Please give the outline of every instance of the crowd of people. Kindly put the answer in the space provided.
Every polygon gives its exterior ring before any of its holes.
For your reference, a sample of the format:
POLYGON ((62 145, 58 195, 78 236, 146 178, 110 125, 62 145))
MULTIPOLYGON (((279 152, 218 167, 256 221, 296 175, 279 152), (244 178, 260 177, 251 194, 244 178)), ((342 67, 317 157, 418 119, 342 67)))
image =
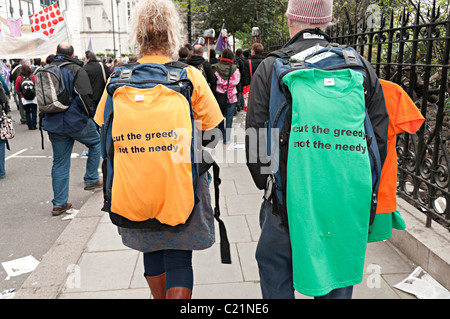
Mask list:
MULTIPOLYGON (((131 23, 131 36, 139 51, 138 58, 130 58, 126 61, 115 61, 112 66, 99 62, 93 52, 87 51, 84 60, 75 58, 73 45, 66 43, 59 44, 55 55, 48 56, 46 63, 61 66, 61 76, 71 96, 71 104, 66 111, 42 116, 42 128, 47 132, 53 148, 52 184, 54 194, 52 214, 58 216, 73 206, 68 202, 69 190, 70 156, 75 140, 89 148, 85 177, 85 190, 103 189, 103 181, 98 172, 103 142, 100 135, 107 122, 107 113, 119 90, 127 96, 130 107, 142 110, 142 104, 151 99, 146 97, 168 92, 158 88, 146 91, 141 87, 118 90, 111 98, 105 88, 115 67, 131 64, 155 63, 163 66, 177 58, 185 66, 187 79, 192 83, 193 91, 190 100, 195 120, 201 121, 200 131, 220 130, 224 146, 230 142, 233 118, 239 110, 246 109, 246 134, 256 136, 257 143, 252 144, 246 138, 247 165, 256 186, 266 192, 260 211, 261 235, 256 252, 263 298, 294 298, 293 250, 295 238, 291 237, 280 216, 275 198, 275 186, 269 185, 271 175, 266 168, 270 165, 265 158, 268 141, 261 135, 275 116, 269 110, 273 97, 272 76, 277 56, 263 57, 264 46, 255 42, 249 51, 224 49, 217 59, 215 50, 207 53, 202 45, 184 45, 182 22, 174 2, 165 0, 145 0, 139 2, 131 23), (248 101, 243 97, 249 92, 248 101), (133 101, 128 94, 135 96, 133 101)), ((178 299, 191 297, 193 285, 192 251, 209 248, 215 242, 214 227, 214 212, 211 207, 209 190, 210 176, 205 173, 198 177, 193 216, 183 224, 170 226, 156 221, 147 228, 118 227, 124 245, 143 253, 145 278, 155 299, 178 299)), ((282 51, 292 55, 320 45, 325 48, 331 41, 325 31, 332 19, 333 0, 308 1, 304 0, 290 0, 286 14, 288 19, 291 38, 282 51)), ((23 60, 12 66, 10 80, 13 85, 15 102, 21 112, 21 120, 31 130, 36 129, 38 108, 36 100, 25 86, 35 84, 35 74, 42 65, 38 59, 34 62, 23 60)), ((363 271, 347 276, 346 265, 329 265, 319 262, 310 272, 312 280, 317 279, 320 293, 310 293, 317 298, 351 298, 354 286, 363 271), (339 273, 339 281, 330 274, 328 266, 336 268, 339 273)), ((386 157, 386 143, 388 124, 388 116, 380 83, 371 65, 360 56, 367 76, 365 84, 368 112, 371 117, 382 160, 386 157)), ((128 161, 130 171, 142 169, 128 154, 128 148, 114 149, 117 161, 128 161)), ((305 241, 300 244, 321 252, 326 241, 339 241, 329 231, 322 243, 305 241)), ((345 94, 360 77, 351 74, 350 79, 343 78, 345 94)), ((4 178, 4 141, 0 141, 0 178, 4 178)), ((127 203, 129 193, 119 197, 131 207, 136 203, 127 203)), ((2 79, 5 95, 11 95, 8 86, 2 79)), ((351 247, 345 250, 346 256, 352 257, 354 252, 351 247)), ((337 90, 330 103, 342 93, 337 90)), ((344 253, 336 247, 335 255, 344 253)), ((5 111, 9 112, 8 103, 4 103, 5 111)), ((118 111, 114 116, 114 121, 121 115, 118 111)), ((174 132, 167 129, 166 137, 174 132)), ((334 77, 332 83, 327 86, 334 86, 334 77)), ((355 263, 349 258, 346 262, 355 263)), ((296 194, 300 198, 305 194, 296 194)))
MULTIPOLYGON (((259 43, 253 44, 251 49, 245 51, 239 47, 234 54, 231 49, 226 49, 221 52, 216 52, 213 48, 207 53, 205 47, 199 44, 194 46, 188 43, 178 49, 178 61, 183 62, 200 70, 204 76, 210 88, 216 97, 226 92, 227 98, 219 105, 225 118, 223 122, 218 125, 222 133, 224 144, 230 143, 230 137, 233 118, 238 112, 244 109, 245 102, 243 92, 244 88, 249 87, 252 76, 263 59, 264 46, 259 43)), ((12 97, 20 115, 20 123, 28 126, 28 130, 37 130, 39 119, 37 100, 35 93, 35 75, 38 70, 61 59, 62 53, 50 54, 44 61, 39 58, 33 59, 14 59, 12 65, 5 60, 3 62, 9 74, 9 83, 6 83, 1 74, 2 86, 8 99, 1 105, 6 114, 10 114, 10 102, 12 97)), ((134 56, 106 60, 102 57, 98 57, 93 51, 86 51, 84 59, 78 59, 69 52, 67 57, 86 72, 91 86, 92 98, 88 92, 89 117, 92 117, 103 94, 107 82, 115 67, 119 67, 131 63, 136 63, 138 58, 134 56)), ((6 175, 4 159, 5 155, 5 142, 3 139, 0 143, 0 179, 6 175)), ((55 200, 55 208, 58 215, 70 208, 71 204, 64 203, 60 200, 55 200)), ((92 181, 87 177, 87 183, 92 181)), ((98 132, 100 126, 96 125, 98 132)))
MULTIPOLYGON (((15 60, 12 67, 6 62, 10 75, 8 84, 1 78, 7 100, 1 107, 9 117, 11 94, 20 113, 20 122, 27 125, 29 130, 36 130, 39 123, 42 130, 47 131, 53 150, 52 181, 53 195, 51 215, 58 216, 71 209, 72 205, 69 201, 69 183, 71 154, 75 141, 88 147, 88 156, 84 178, 85 190, 94 190, 103 188, 103 181, 98 172, 101 155, 101 113, 97 109, 103 110, 102 97, 110 77, 115 68, 128 64, 154 62, 152 56, 158 55, 160 50, 141 50, 140 54, 141 58, 131 57, 106 62, 101 60, 91 51, 87 51, 83 59, 75 58, 74 47, 69 43, 60 43, 56 49, 56 54, 50 54, 45 61, 24 59, 15 60), (65 88, 69 90, 72 99, 70 107, 64 112, 40 114, 36 94, 36 74, 47 65, 64 65, 60 69, 65 88)), ((196 75, 191 75, 191 80, 201 83, 203 92, 210 92, 208 99, 193 105, 194 109, 209 109, 205 116, 216 116, 213 126, 204 129, 218 128, 222 134, 224 145, 230 143, 231 130, 234 116, 245 107, 243 89, 249 86, 253 74, 262 60, 263 46, 256 42, 248 52, 238 49, 235 53, 230 49, 224 49, 217 58, 217 51, 205 52, 205 48, 201 45, 186 44, 177 49, 181 42, 167 43, 163 42, 157 45, 172 52, 164 55, 164 62, 174 58, 199 71, 204 80, 194 79, 196 75)), ((173 298, 189 297, 192 290, 192 282, 186 274, 193 272, 189 268, 193 247, 188 246, 180 250, 166 250, 163 243, 162 249, 156 252, 143 249, 146 272, 145 276, 155 297, 173 298), (176 289, 165 288, 166 280, 161 289, 161 274, 158 270, 167 267, 181 267, 184 271, 176 270, 169 277, 176 289), (178 261, 182 265, 172 264, 164 259, 178 261), (183 284, 188 289, 180 288, 180 279, 183 284)), ((0 141, 0 178, 5 178, 5 140, 0 141)), ((212 214, 212 209, 206 200, 209 196, 206 185, 203 192, 204 203, 198 205, 206 215, 212 214)), ((135 240, 127 243, 127 238, 136 236, 134 230, 120 229, 125 244, 131 247, 136 247, 135 240)), ((145 242, 150 234, 141 234, 141 241, 145 242)), ((203 228, 201 223, 190 227, 203 228)), ((163 14, 164 19, 169 18, 163 14)))

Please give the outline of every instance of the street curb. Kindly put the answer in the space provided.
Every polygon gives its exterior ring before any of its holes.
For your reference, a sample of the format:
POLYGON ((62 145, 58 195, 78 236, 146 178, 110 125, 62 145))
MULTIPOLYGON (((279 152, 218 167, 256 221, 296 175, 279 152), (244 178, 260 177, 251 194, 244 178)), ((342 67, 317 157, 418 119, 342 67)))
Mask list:
POLYGON ((417 210, 416 208, 401 198, 398 198, 398 209, 406 223, 407 229, 403 231, 394 230, 392 238, 388 240, 408 258, 426 271, 436 280, 447 289, 450 290, 450 253, 450 232, 445 228, 436 222, 432 222, 431 228, 426 228, 426 215, 417 210))
POLYGON ((14 299, 56 299, 64 286, 68 276, 72 270, 71 265, 77 265, 90 239, 97 229, 98 224, 105 213, 101 211, 101 206, 103 202, 103 195, 101 191, 96 191, 85 203, 76 216, 65 229, 31 275, 26 280, 21 287, 15 294, 14 299))
MULTIPOLYGON (((15 295, 14 299, 57 299, 63 288, 72 269, 70 265, 77 265, 89 241, 95 232, 100 221, 105 213, 100 210, 103 201, 102 192, 95 192, 80 210, 78 214, 66 228, 32 274, 27 279, 15 295)), ((402 199, 398 198, 398 208, 407 225, 407 229, 403 231, 394 230, 393 235, 389 242, 414 263, 420 266, 445 287, 450 290, 450 279, 448 275, 450 271, 450 236, 448 230, 434 222, 431 228, 425 228, 425 215, 402 199)))

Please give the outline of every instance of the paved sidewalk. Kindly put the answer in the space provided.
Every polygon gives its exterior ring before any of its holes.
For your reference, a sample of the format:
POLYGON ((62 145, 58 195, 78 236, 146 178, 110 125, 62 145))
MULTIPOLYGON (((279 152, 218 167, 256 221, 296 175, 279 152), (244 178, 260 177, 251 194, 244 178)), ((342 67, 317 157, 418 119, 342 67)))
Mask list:
MULTIPOLYGON (((16 294, 15 299, 33 298, 56 299, 108 299, 112 298, 123 299, 146 299, 150 297, 150 292, 143 274, 142 254, 127 248, 122 243, 116 227, 110 222, 108 215, 100 211, 102 204, 102 192, 97 192, 91 197, 45 257, 16 294)), ((245 151, 238 148, 244 143, 243 134, 242 113, 234 126, 238 136, 237 150, 230 146, 226 149, 220 145, 213 154, 220 164, 222 181, 221 192, 221 208, 223 219, 226 225, 231 246, 232 265, 224 265, 220 264, 220 253, 218 244, 205 251, 195 252, 193 257, 194 279, 193 299, 261 299, 257 264, 254 257, 259 233, 259 210, 262 199, 262 192, 255 187, 245 163, 245 151), (228 157, 227 164, 221 159, 228 157)), ((416 266, 388 242, 368 244, 364 277, 363 282, 355 287, 354 299, 410 299, 415 297, 392 287, 412 272, 416 266)), ((297 293, 299 299, 310 298, 297 293)), ((218 228, 215 235, 218 239, 218 228)))

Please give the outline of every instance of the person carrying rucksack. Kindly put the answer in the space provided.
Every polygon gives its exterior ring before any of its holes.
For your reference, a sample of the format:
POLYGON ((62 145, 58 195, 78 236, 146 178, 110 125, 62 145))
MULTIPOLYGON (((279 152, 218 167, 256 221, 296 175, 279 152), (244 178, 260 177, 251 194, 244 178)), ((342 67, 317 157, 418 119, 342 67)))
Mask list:
POLYGON ((211 89, 214 90, 216 85, 215 80, 214 72, 212 71, 211 64, 203 57, 204 51, 204 47, 200 44, 198 44, 194 46, 192 56, 187 60, 187 64, 191 65, 195 67, 201 71, 208 83, 211 89))
POLYGON ((20 70, 20 74, 17 79, 15 85, 15 90, 20 93, 21 100, 25 113, 27 124, 29 130, 37 130, 37 103, 35 87, 35 77, 32 73, 30 66, 26 65, 23 65, 20 70))
POLYGON ((52 201, 53 207, 51 212, 53 216, 58 216, 70 209, 73 205, 68 202, 69 192, 70 165, 72 150, 76 140, 88 148, 88 156, 84 178, 85 190, 89 191, 103 188, 103 184, 98 172, 101 154, 100 145, 100 136, 92 119, 92 90, 89 79, 82 62, 74 58, 74 47, 69 43, 62 42, 58 45, 56 55, 52 63, 41 69, 36 73, 36 87, 40 113, 43 115, 42 122, 42 129, 46 131, 52 144, 53 151, 52 184, 54 196, 52 201))
POLYGON ((215 242, 214 227, 215 214, 211 208, 209 188, 209 173, 199 171, 195 158, 196 151, 192 144, 198 131, 209 131, 215 128, 224 118, 203 74, 194 67, 173 60, 182 44, 182 22, 173 1, 163 0, 143 0, 138 3, 132 21, 132 37, 142 56, 136 65, 127 65, 115 69, 99 104, 94 119, 102 129, 102 151, 104 159, 105 196, 104 211, 108 211, 112 222, 118 226, 122 241, 126 246, 143 253, 145 277, 154 299, 189 299, 192 293, 193 283, 192 255, 194 250, 203 250, 211 247, 215 242))
POLYGON ((246 74, 245 77, 246 81, 243 83, 244 87, 250 85, 252 77, 261 63, 264 59, 262 55, 264 51, 264 46, 260 43, 254 43, 252 46, 251 50, 251 54, 249 58, 245 60, 245 70, 246 74))
POLYGON ((259 66, 253 77, 250 89, 246 126, 247 130, 246 146, 247 164, 256 186, 265 192, 260 214, 261 233, 256 252, 263 298, 294 299, 294 289, 307 295, 325 299, 351 299, 354 285, 362 281, 366 245, 372 207, 372 183, 374 179, 371 173, 372 161, 368 154, 369 148, 376 141, 380 165, 385 161, 387 150, 387 133, 389 121, 382 89, 372 66, 364 59, 351 50, 346 50, 330 44, 331 40, 324 31, 332 20, 333 0, 290 0, 286 14, 288 19, 291 38, 281 50, 271 53, 259 66), (327 71, 304 66, 336 57, 339 62, 343 58, 355 64, 354 69, 346 68, 327 71), (364 128, 367 113, 374 131, 374 139, 364 128), (284 67, 298 70, 285 75, 277 72, 284 67), (287 208, 287 226, 281 210, 287 208), (278 102, 278 110, 275 114, 270 111, 278 102), (341 57, 334 52, 344 52, 341 57), (315 56, 317 50, 324 50, 315 56), (281 181, 273 176, 281 176, 281 181), (359 198, 364 205, 360 207, 359 198))

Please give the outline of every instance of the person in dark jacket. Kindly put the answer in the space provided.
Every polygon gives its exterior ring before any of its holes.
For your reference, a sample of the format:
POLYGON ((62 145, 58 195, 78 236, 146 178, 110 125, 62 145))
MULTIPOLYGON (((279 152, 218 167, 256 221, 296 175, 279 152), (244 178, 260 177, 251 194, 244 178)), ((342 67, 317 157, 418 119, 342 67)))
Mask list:
POLYGON ((236 50, 235 54, 236 58, 236 62, 238 65, 239 70, 241 74, 241 78, 240 83, 239 83, 237 88, 238 92, 238 96, 237 111, 243 110, 244 106, 244 102, 245 104, 243 93, 244 83, 250 82, 246 79, 246 60, 243 55, 243 50, 240 48, 236 50))
POLYGON ((245 70, 246 74, 244 76, 245 82, 242 84, 245 86, 250 85, 251 81, 252 78, 260 64, 264 59, 262 55, 264 51, 264 46, 260 43, 254 43, 252 46, 251 53, 250 57, 246 60, 245 61, 245 70))
MULTIPOLYGON (((6 173, 5 164, 5 155, 6 141, 1 139, 0 140, 0 179, 6 178, 5 177, 6 173)), ((10 94, 11 94, 9 89, 3 78, 1 72, 0 74, 0 84, 2 92, 0 92, 0 94, 4 94, 3 98, 7 100, 11 98, 10 94)), ((3 103, 0 103, 0 114, 4 114, 1 112, 4 111, 10 118, 10 114, 9 103, 7 102, 3 103)))
POLYGON ((179 61, 185 63, 187 63, 187 60, 189 56, 189 49, 186 47, 181 47, 178 52, 179 56, 178 62, 179 61))
POLYGON ((215 49, 212 49, 212 47, 209 51, 209 61, 211 65, 217 64, 219 62, 216 57, 216 53, 215 49))
POLYGON ((110 76, 112 72, 107 66, 100 62, 98 62, 95 53, 91 51, 87 51, 85 54, 87 62, 83 69, 87 72, 89 78, 93 93, 92 111, 94 115, 96 110, 96 109, 104 91, 107 81, 110 76))
MULTIPOLYGON (((269 195, 273 193, 268 189, 260 211, 261 233, 258 244, 256 254, 259 269, 261 290, 264 298, 294 299, 294 292, 291 242, 289 231, 283 226, 279 215, 274 215, 273 203, 269 195)), ((265 125, 270 119, 269 108, 273 66, 278 57, 269 55, 258 67, 251 81, 246 123, 247 132, 246 143, 247 166, 257 187, 262 190, 266 190, 266 184, 270 175, 270 163, 267 163, 267 143, 263 134, 265 125)), ((320 1, 290 0, 287 13, 291 38, 283 47, 284 52, 289 51, 293 54, 302 52, 318 44, 324 48, 332 41, 324 31, 331 21, 333 1, 329 0, 320 1)), ((375 133, 382 161, 386 158, 387 150, 387 136, 389 120, 385 104, 382 88, 372 66, 366 60, 362 58, 367 77, 365 89, 367 90, 366 103, 375 133)), ((319 298, 352 298, 353 286, 349 286, 332 290, 327 295, 319 298)))
POLYGON ((53 149, 52 185, 54 194, 52 216, 58 216, 72 207, 72 204, 68 202, 69 190, 70 164, 73 145, 76 140, 88 147, 88 156, 85 177, 84 175, 85 190, 93 190, 102 188, 103 183, 99 176, 98 170, 100 161, 101 150, 100 147, 100 136, 92 119, 91 120, 92 90, 88 76, 83 67, 83 63, 74 57, 74 50, 72 45, 68 43, 60 43, 57 48, 57 54, 52 63, 52 64, 59 65, 65 62, 71 63, 61 67, 61 75, 66 88, 73 99, 72 103, 66 111, 59 113, 45 114, 42 120, 42 128, 47 131, 53 149))
MULTIPOLYGON (((23 124, 27 123, 25 112, 21 99, 20 92, 14 89, 13 95, 17 108, 19 111, 21 124, 23 124)), ((9 81, 13 84, 13 88, 15 88, 17 78, 19 77, 21 71, 22 65, 24 61, 21 59, 17 61, 17 62, 13 64, 9 81)))
POLYGON ((193 55, 187 60, 187 64, 191 65, 195 67, 200 70, 206 79, 211 89, 214 91, 216 85, 215 81, 216 79, 212 70, 211 65, 203 56, 204 52, 203 46, 199 44, 194 46, 193 51, 193 55))

